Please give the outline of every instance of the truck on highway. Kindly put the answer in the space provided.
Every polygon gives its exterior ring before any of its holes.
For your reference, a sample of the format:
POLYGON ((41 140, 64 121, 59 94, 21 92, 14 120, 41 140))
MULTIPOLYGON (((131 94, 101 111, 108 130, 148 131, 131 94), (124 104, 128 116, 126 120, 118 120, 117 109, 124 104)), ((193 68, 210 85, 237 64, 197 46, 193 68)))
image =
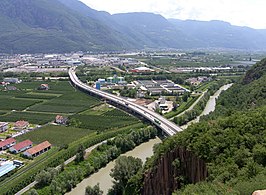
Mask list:
POLYGON ((159 125, 162 123, 156 118, 155 117, 154 122, 157 123, 159 125))

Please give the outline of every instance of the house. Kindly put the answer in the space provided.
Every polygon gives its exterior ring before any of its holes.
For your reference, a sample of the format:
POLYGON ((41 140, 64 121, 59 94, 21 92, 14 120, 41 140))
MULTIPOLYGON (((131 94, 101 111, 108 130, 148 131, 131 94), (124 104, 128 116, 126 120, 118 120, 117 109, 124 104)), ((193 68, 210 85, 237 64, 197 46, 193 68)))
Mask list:
POLYGON ((49 85, 47 84, 41 84, 38 88, 38 90, 49 90, 49 85))
POLYGON ((21 130, 25 129, 29 126, 29 122, 28 121, 20 120, 22 121, 17 121, 14 126, 16 128, 14 129, 21 130))
POLYGON ((9 91, 16 91, 18 89, 14 86, 8 86, 5 88, 9 91))
POLYGON ((5 132, 8 128, 8 123, 4 122, 0 122, 0 133, 3 132, 5 132))
POLYGON ((132 69, 131 72, 138 73, 152 72, 153 72, 155 71, 151 69, 146 67, 137 67, 139 68, 132 69))
POLYGON ((0 151, 5 150, 16 144, 16 140, 13 138, 9 138, 5 140, 0 142, 0 151))
POLYGON ((60 115, 57 115, 55 119, 55 121, 57 124, 61 124, 65 125, 67 123, 68 119, 67 117, 64 117, 60 115))
POLYGON ((49 150, 50 148, 51 150, 51 144, 47 141, 41 143, 40 144, 33 147, 25 151, 23 154, 24 155, 30 158, 32 158, 38 156, 43 153, 49 150))
POLYGON ((24 151, 32 147, 33 145, 32 141, 28 140, 26 140, 24 141, 19 143, 11 147, 10 147, 9 151, 16 154, 24 151))
POLYGON ((4 78, 4 82, 9 83, 18 83, 21 81, 17 78, 4 78))

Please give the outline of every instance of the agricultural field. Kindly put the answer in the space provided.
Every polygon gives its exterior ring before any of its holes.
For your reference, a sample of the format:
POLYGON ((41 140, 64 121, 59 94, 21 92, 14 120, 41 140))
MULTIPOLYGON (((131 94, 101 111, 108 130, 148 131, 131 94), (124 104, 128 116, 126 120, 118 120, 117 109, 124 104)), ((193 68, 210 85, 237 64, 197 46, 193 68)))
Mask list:
POLYGON ((0 116, 0 121, 15 122, 19 120, 24 120, 29 122, 29 123, 42 125, 55 120, 55 118, 56 114, 43 113, 27 112, 10 112, 10 113, 0 116))
POLYGON ((16 138, 18 142, 19 141, 22 141, 26 139, 30 139, 33 143, 37 144, 44 141, 48 140, 53 146, 60 146, 65 145, 77 140, 94 132, 95 131, 90 130, 77 128, 72 127, 58 126, 52 125, 48 125, 33 131, 32 131, 16 138))
POLYGON ((57 114, 66 115, 76 114, 77 113, 90 108, 97 105, 101 104, 101 102, 95 98, 89 96, 83 93, 78 91, 70 85, 70 83, 66 81, 58 81, 46 82, 49 86, 49 90, 38 90, 38 88, 43 82, 36 81, 32 82, 24 82, 17 84, 13 85, 18 89, 14 91, 0 91, 0 121, 13 122, 20 120, 26 120, 34 124, 44 124, 53 121, 57 114))
MULTIPOLYGON (((108 105, 109 104, 101 104, 101 105, 93 107, 93 108, 86 110, 80 113, 80 114, 85 115, 101 115, 109 111, 115 110, 114 109, 113 107, 108 105)), ((123 114, 125 115, 124 112, 123 114)))
POLYGON ((71 120, 76 120, 78 124, 76 125, 80 128, 89 129, 100 131, 103 131, 108 129, 117 128, 123 127, 138 123, 139 121, 131 116, 126 116, 120 117, 120 121, 118 117, 118 116, 92 115, 85 115, 77 114, 77 115, 70 116, 71 120))

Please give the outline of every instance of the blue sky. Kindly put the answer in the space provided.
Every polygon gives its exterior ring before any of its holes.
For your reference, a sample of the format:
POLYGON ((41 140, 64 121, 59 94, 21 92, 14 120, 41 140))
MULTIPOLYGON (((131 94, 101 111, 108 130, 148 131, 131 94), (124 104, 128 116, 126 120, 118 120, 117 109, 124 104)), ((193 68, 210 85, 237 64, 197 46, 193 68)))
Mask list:
POLYGON ((106 11, 112 14, 116 13, 137 12, 151 12, 160 14, 167 18, 187 19, 191 19, 207 21, 212 20, 221 20, 229 22, 234 25, 243 26, 248 26, 253 28, 262 29, 266 29, 266 1, 264 0, 80 0, 92 8, 102 11, 106 11))

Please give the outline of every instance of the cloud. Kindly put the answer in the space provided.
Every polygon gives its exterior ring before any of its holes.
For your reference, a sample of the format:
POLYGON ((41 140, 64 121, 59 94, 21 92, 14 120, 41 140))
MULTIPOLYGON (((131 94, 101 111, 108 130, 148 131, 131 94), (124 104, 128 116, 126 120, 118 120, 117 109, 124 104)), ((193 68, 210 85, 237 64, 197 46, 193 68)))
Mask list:
POLYGON ((81 0, 89 6, 97 10, 102 10, 110 12, 112 14, 116 13, 137 12, 149 12, 158 13, 162 15, 167 18, 188 19, 202 20, 206 21, 211 20, 223 20, 231 23, 235 25, 245 26, 249 26, 255 28, 266 28, 266 24, 264 20, 266 17, 266 13, 264 10, 266 6, 266 0, 198 0, 96 0, 81 0))

